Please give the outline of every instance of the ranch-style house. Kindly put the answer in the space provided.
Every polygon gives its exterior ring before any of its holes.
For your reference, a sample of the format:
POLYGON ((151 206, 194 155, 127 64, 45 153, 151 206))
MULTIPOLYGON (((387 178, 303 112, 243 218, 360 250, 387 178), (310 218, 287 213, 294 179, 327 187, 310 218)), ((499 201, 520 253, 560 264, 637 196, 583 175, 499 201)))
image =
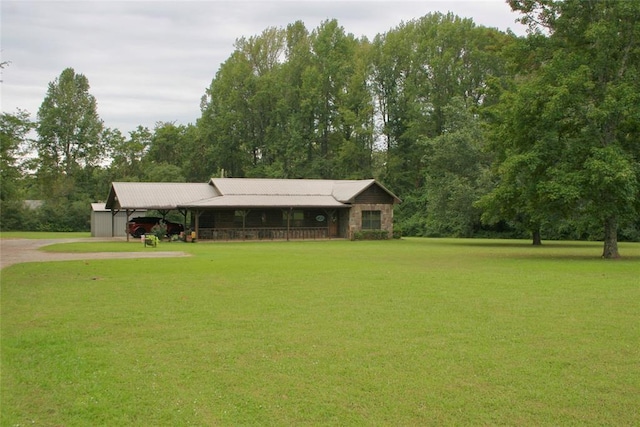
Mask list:
MULTIPOLYGON (((207 183, 161 183, 113 182, 105 206, 114 216, 119 212, 125 212, 127 218, 138 212, 156 210, 164 216, 172 210, 178 211, 183 215, 185 228, 195 233, 194 237, 200 240, 242 240, 340 238, 352 239, 359 231, 376 230, 390 238, 393 234, 393 207, 400 199, 374 179, 362 180, 274 179, 230 178, 213 178, 207 183)), ((111 235, 116 234, 114 221, 111 235)))

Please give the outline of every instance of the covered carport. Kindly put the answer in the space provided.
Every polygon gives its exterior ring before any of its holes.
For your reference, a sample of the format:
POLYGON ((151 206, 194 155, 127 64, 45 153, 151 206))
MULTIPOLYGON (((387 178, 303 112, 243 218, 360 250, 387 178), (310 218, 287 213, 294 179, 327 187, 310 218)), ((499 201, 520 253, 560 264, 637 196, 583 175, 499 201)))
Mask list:
MULTIPOLYGON (((199 200, 208 199, 216 195, 214 188, 208 183, 169 183, 113 182, 105 206, 111 213, 112 220, 111 227, 112 236, 116 236, 116 225, 115 216, 120 212, 126 212, 127 226, 132 215, 138 212, 145 212, 149 210, 157 210, 164 218, 170 211, 175 210, 183 214, 183 224, 186 230, 188 210, 182 207, 199 200)), ((128 241, 130 236, 125 230, 128 241)))

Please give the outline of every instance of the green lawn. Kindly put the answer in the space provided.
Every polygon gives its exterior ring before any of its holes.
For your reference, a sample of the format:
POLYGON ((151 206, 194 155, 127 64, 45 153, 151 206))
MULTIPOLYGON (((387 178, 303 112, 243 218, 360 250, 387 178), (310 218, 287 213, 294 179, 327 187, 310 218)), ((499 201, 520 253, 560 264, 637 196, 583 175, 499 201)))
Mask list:
POLYGON ((20 231, 4 231, 0 233, 0 237, 5 238, 39 239, 51 239, 74 238, 87 238, 91 237, 91 232, 42 232, 20 231))
MULTIPOLYGON (((14 265, 1 272, 1 425, 81 426, 222 425, 640 425, 640 243, 621 243, 622 261, 600 260, 601 243, 547 242, 540 248, 523 241, 404 239, 397 241, 371 242, 326 241, 312 242, 161 244, 160 250, 190 251, 194 257, 129 260, 98 260, 14 265)), ((141 250, 138 242, 66 244, 62 249, 77 251, 141 250)))

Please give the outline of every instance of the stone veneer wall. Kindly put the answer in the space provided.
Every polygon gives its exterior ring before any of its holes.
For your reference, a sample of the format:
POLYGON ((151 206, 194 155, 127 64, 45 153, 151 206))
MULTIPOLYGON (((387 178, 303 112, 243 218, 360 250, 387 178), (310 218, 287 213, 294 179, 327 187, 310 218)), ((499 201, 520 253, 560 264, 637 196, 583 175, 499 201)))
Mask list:
POLYGON ((347 238, 352 239, 354 232, 360 231, 362 228, 362 211, 381 211, 381 230, 384 230, 388 232, 388 237, 393 238, 393 204, 356 204, 350 209, 348 234, 347 238))

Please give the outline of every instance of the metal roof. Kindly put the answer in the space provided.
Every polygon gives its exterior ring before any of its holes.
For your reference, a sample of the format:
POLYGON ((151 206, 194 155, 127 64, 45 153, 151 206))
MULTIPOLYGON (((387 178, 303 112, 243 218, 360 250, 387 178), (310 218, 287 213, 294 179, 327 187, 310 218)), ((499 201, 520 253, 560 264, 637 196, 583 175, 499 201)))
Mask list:
MULTIPOLYGON (((330 196, 341 203, 349 203, 360 193, 377 182, 373 179, 363 180, 332 180, 310 179, 262 179, 240 178, 214 178, 210 182, 223 196, 238 195, 297 196, 330 196)), ((381 186, 379 186, 396 199, 397 197, 381 186)))
POLYGON ((193 183, 149 183, 113 182, 106 205, 106 209, 130 209, 134 210, 149 209, 168 210, 182 208, 206 208, 291 207, 311 207, 334 208, 346 207, 361 193, 372 185, 376 184, 391 196, 395 201, 399 202, 398 198, 374 180, 271 179, 235 178, 213 178, 207 184, 193 183))
POLYGON ((104 203, 91 203, 91 205, 92 211, 97 212, 106 212, 110 211, 108 208, 107 210, 104 203))
POLYGON ((335 199, 345 203, 352 202, 355 197, 369 187, 375 183, 375 180, 371 179, 369 180, 347 181, 334 181, 332 192, 332 194, 335 199))
POLYGON ((303 195, 299 196, 285 195, 225 195, 189 204, 188 208, 243 208, 260 207, 264 208, 268 207, 275 208, 310 208, 314 207, 321 208, 342 208, 349 207, 330 196, 322 195, 303 195))
POLYGON ((214 188, 210 185, 205 183, 151 183, 129 182, 113 182, 106 204, 106 208, 111 209, 154 209, 167 210, 176 209, 180 206, 193 202, 213 197, 217 195, 214 188))

